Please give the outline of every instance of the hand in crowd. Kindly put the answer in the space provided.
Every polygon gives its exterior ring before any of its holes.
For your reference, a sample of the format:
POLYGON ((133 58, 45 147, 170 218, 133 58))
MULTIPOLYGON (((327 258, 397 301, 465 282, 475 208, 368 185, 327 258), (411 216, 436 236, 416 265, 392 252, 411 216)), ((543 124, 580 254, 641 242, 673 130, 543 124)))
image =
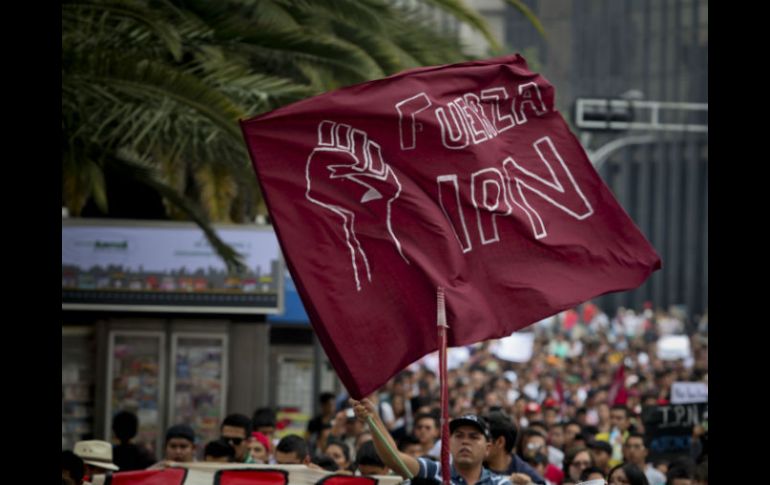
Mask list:
POLYGON ((510 480, 513 485, 527 485, 533 483, 531 478, 527 475, 523 473, 514 473, 510 475, 510 480))

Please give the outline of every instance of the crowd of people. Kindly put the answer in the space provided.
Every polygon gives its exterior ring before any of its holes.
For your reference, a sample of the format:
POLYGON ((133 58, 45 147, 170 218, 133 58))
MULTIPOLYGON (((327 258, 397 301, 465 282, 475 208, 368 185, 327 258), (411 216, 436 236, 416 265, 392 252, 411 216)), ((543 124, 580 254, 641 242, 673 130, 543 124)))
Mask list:
MULTIPOLYGON (((643 410, 670 404, 673 382, 708 383, 708 330, 707 315, 692 321, 674 307, 666 312, 646 307, 639 313, 622 308, 610 317, 590 302, 533 325, 532 356, 525 362, 511 362, 498 356, 493 341, 468 347, 468 356, 448 371, 450 439, 453 484, 503 485, 510 484, 573 485, 591 480, 612 485, 699 485, 708 484, 708 411, 697 419, 687 440, 689 447, 673 455, 651 449, 643 410), (685 336, 689 349, 681 356, 662 355, 658 347, 661 338, 674 335, 685 336)), ((291 434, 276 439, 276 414, 269 408, 258 409, 250 416, 234 413, 222 420, 219 439, 206 443, 202 455, 204 461, 285 464, 301 464, 338 473, 370 475, 397 474, 414 481, 440 479, 440 426, 439 377, 427 358, 396 375, 378 392, 359 402, 327 391, 318 397, 320 412, 308 422, 304 435, 291 434), (369 416, 380 430, 370 429, 369 416)), ((194 430, 183 423, 168 428, 160 462, 130 440, 136 433, 136 417, 124 411, 114 417, 115 444, 95 440, 77 443, 73 451, 64 451, 62 461, 63 483, 81 484, 100 472, 166 467, 172 462, 192 462, 199 454, 194 430)))

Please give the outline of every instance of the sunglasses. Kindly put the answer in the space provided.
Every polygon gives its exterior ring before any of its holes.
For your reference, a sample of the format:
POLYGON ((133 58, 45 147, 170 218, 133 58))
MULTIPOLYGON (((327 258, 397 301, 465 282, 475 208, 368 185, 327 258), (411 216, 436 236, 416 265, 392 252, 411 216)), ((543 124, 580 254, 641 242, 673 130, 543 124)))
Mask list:
POLYGON ((226 437, 222 436, 221 439, 226 442, 231 443, 235 446, 238 446, 243 442, 245 438, 235 437, 226 437))

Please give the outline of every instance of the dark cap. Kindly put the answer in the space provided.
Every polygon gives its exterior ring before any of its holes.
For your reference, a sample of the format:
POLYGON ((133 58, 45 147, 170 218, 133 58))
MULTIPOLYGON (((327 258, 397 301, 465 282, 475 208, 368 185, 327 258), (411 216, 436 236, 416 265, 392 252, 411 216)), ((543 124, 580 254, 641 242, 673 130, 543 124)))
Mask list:
POLYGON ((190 426, 183 424, 172 425, 167 431, 166 434, 166 442, 174 438, 182 438, 187 440, 194 444, 195 442, 195 434, 193 430, 190 426))
POLYGON ((590 449, 594 450, 603 451, 611 455, 613 450, 611 445, 607 441, 595 440, 588 443, 587 446, 590 449))
POLYGON ((457 428, 464 425, 472 426, 480 430, 487 440, 490 440, 490 435, 486 421, 480 417, 472 414, 468 414, 451 420, 449 424, 450 433, 454 433, 457 428))

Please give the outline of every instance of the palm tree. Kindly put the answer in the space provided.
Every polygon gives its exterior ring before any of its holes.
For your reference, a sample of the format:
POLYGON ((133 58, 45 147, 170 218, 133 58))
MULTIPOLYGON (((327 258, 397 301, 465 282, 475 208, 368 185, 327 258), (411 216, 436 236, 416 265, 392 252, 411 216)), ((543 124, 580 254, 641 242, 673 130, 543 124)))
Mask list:
MULTIPOLYGON (((242 222, 267 212, 236 121, 333 88, 373 79, 412 67, 453 62, 465 59, 458 40, 436 32, 430 15, 438 8, 475 27, 487 37, 494 49, 498 47, 482 19, 459 0, 404 1, 364 0, 65 0, 62 5, 62 201, 72 215, 79 216, 89 200, 102 212, 109 215, 108 175, 146 185, 162 197, 167 217, 193 220, 199 224, 232 271, 242 267, 236 253, 218 238, 208 222, 242 222)), ((512 2, 526 14, 519 2, 512 2)))

